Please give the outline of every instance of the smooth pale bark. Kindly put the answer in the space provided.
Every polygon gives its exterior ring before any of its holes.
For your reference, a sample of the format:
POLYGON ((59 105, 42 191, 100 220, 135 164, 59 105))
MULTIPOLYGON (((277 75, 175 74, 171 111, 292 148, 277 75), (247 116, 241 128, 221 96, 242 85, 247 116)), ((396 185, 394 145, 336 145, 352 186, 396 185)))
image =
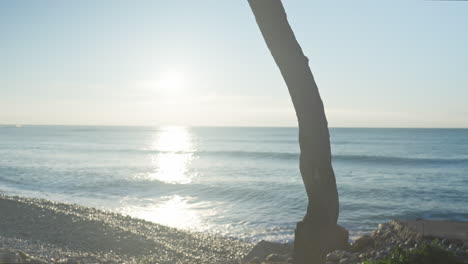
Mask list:
POLYGON ((334 173, 331 162, 329 132, 323 104, 321 99, 313 76, 308 64, 309 60, 304 54, 287 20, 286 13, 280 0, 248 0, 264 39, 280 71, 287 86, 297 115, 299 130, 299 141, 301 153, 300 160, 300 169, 308 198, 308 207, 304 220, 298 223, 296 230, 294 259, 296 263, 322 263, 326 252, 343 245, 343 241, 348 233, 337 225, 339 206, 338 195, 334 173))

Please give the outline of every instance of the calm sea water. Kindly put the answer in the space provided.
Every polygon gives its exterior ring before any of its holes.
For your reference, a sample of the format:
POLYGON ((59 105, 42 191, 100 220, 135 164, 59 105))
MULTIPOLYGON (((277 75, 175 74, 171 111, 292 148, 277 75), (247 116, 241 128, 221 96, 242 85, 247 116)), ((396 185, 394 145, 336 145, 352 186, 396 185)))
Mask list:
MULTIPOLYGON (((255 241, 262 239, 277 241, 292 241, 295 222, 301 219, 306 209, 306 196, 298 168, 299 151, 296 128, 195 128, 173 127, 150 128, 136 127, 15 126, 0 126, 0 192, 76 203, 115 211, 178 228, 215 233, 255 241)), ((447 219, 468 221, 468 129, 389 129, 331 128, 333 160, 340 197, 340 224, 349 229, 354 236, 374 229, 378 223, 393 219, 447 219)))

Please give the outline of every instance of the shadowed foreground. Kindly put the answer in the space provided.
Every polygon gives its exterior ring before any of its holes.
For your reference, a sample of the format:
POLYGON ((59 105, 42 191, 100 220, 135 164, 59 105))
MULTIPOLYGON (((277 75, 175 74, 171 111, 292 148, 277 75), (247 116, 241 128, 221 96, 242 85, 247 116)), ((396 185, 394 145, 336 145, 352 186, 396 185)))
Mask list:
POLYGON ((252 248, 251 244, 231 239, 202 234, 183 231, 141 220, 117 214, 71 204, 57 203, 39 199, 33 199, 0 195, 0 248, 14 248, 19 249, 35 257, 47 262, 58 262, 62 259, 70 257, 79 258, 86 256, 92 256, 98 259, 105 259, 100 263, 237 263, 252 248))
MULTIPOLYGON (((121 215, 76 205, 59 203, 43 200, 0 195, 0 263, 22 263, 37 264, 52 263, 73 264, 158 263, 237 263, 258 263, 264 260, 268 263, 283 264, 290 263, 292 252, 291 245, 280 244, 263 241, 254 246, 251 244, 232 239, 197 233, 183 231, 121 215)), ((468 262, 468 222, 416 220, 414 221, 393 221, 382 224, 370 235, 364 236, 355 241, 345 250, 337 250, 327 255, 326 262, 332 264, 344 263, 353 264, 368 260, 376 260, 388 257, 391 251, 398 247, 411 251, 427 244, 438 244, 441 248, 450 252, 463 262, 468 262), (420 227, 424 224, 424 230, 420 227)))

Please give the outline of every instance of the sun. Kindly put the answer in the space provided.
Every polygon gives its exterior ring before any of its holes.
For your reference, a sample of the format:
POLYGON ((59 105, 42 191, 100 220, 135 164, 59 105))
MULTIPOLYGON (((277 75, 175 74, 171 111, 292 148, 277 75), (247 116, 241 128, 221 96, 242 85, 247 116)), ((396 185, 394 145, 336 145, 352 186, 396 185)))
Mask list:
POLYGON ((185 87, 186 83, 186 79, 185 75, 181 72, 180 71, 170 70, 172 71, 167 71, 162 73, 159 78, 157 82, 157 88, 167 92, 177 92, 181 90, 185 87))

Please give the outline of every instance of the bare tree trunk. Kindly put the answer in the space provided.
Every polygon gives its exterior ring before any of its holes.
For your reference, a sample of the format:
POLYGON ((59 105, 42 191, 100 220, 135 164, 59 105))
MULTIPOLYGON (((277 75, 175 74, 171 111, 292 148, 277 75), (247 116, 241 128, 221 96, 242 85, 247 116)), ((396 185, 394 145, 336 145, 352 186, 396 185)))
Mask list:
POLYGON ((287 85, 297 116, 299 128, 299 141, 301 153, 300 160, 300 169, 308 198, 308 207, 304 220, 298 223, 295 234, 294 257, 295 263, 323 263, 325 254, 334 249, 346 246, 348 237, 347 231, 337 225, 339 206, 338 195, 334 173, 331 162, 331 154, 328 127, 323 104, 319 94, 318 89, 308 64, 308 59, 304 54, 288 22, 281 0, 248 0, 264 39, 287 85))

